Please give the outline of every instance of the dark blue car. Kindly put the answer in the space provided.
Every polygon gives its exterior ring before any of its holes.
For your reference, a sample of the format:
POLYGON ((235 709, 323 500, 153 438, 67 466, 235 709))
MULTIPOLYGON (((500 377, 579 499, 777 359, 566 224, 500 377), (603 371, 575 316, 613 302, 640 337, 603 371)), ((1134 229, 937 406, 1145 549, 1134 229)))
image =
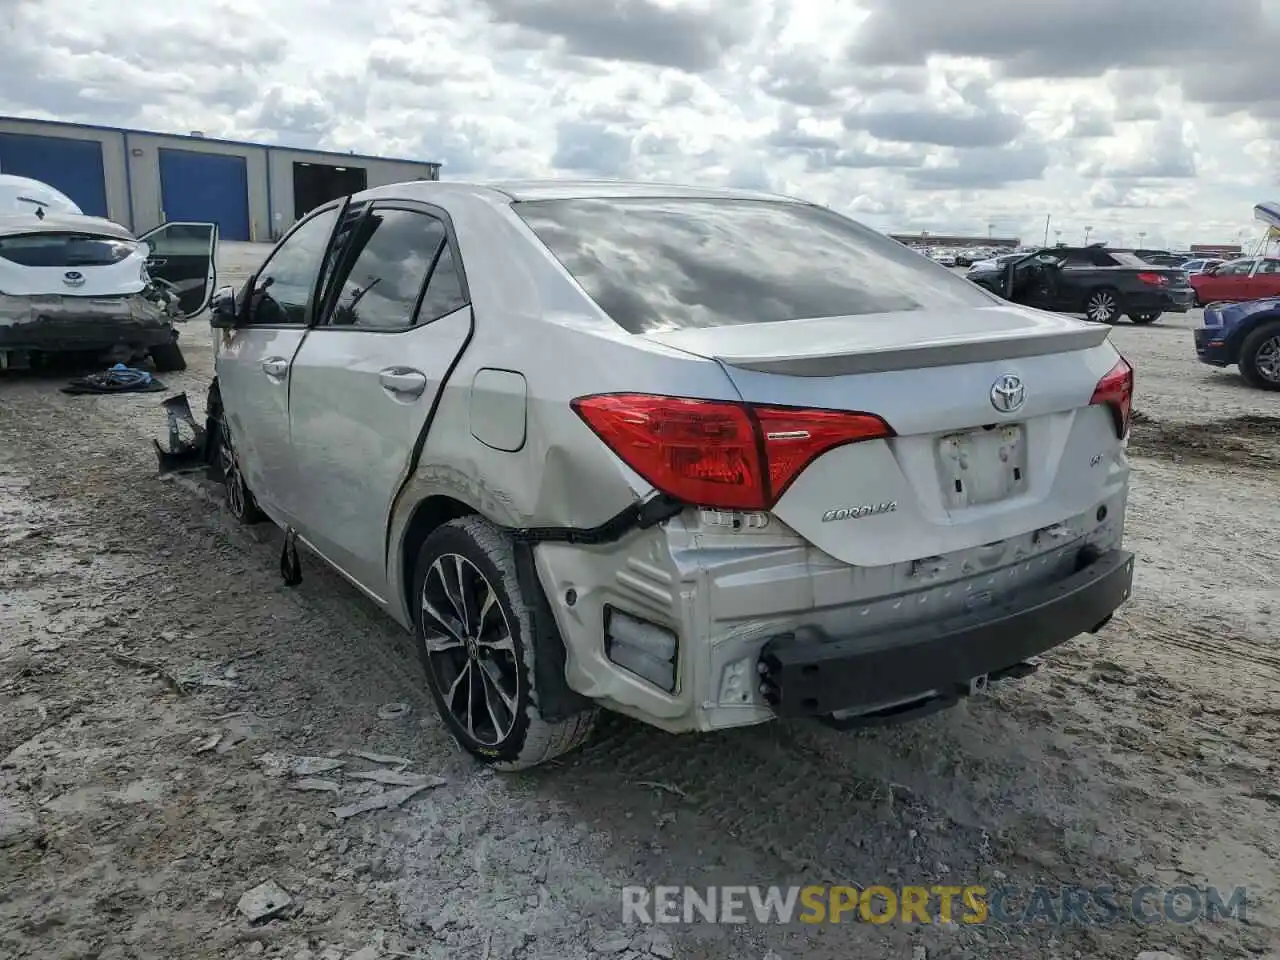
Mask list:
POLYGON ((1280 297, 1234 303, 1212 303, 1205 308, 1202 326, 1194 331, 1196 353, 1200 362, 1219 367, 1236 365, 1246 381, 1255 387, 1280 391, 1280 297))

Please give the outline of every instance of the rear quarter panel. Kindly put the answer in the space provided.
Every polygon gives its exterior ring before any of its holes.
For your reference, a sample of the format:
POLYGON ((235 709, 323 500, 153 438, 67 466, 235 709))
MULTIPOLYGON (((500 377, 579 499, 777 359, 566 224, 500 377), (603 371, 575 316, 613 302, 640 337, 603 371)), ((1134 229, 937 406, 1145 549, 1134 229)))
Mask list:
POLYGON ((602 524, 651 492, 653 487, 625 466, 569 407, 573 398, 590 394, 634 391, 731 400, 739 398, 732 384, 716 363, 627 334, 595 306, 517 217, 503 205, 468 195, 445 205, 452 219, 471 294, 474 332, 444 387, 416 464, 392 511, 389 536, 393 584, 402 582, 401 545, 414 508, 428 497, 444 496, 463 503, 499 525, 512 528, 553 527, 591 528, 602 524), (491 426, 496 409, 509 418, 523 417, 522 444, 516 450, 496 449, 476 436, 489 436, 476 418, 491 426), (509 390, 523 376, 524 396, 513 396, 509 390), (503 396, 487 396, 488 383, 502 385, 503 396), (488 371, 511 371, 521 377, 481 375, 488 371))

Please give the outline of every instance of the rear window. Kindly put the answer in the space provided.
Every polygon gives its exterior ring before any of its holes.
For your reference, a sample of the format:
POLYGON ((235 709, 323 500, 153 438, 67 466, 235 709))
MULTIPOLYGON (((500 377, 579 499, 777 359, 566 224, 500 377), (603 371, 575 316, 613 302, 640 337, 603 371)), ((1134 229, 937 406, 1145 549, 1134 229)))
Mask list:
POLYGON ((584 199, 517 202, 512 207, 592 298, 620 326, 633 333, 888 312, 990 306, 994 299, 969 281, 892 240, 824 208, 774 201, 678 199, 584 199))
POLYGON ((54 267, 103 266, 121 262, 137 249, 136 242, 97 236, 76 234, 42 233, 0 238, 0 258, 28 267, 54 267))

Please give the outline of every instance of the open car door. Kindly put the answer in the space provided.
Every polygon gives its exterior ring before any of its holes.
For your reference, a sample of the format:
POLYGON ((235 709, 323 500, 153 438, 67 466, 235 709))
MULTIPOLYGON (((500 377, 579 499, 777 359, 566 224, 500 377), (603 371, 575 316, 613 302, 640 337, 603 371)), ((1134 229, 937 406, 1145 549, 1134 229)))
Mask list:
POLYGON ((1060 269, 1058 260, 1046 252, 1038 252, 1008 263, 1003 269, 1001 279, 1001 294, 1006 300, 1041 309, 1054 309, 1054 294, 1057 284, 1051 281, 1048 271, 1056 271, 1060 269))
POLYGON ((219 229, 215 223, 190 222, 168 222, 137 238, 149 246, 147 263, 148 273, 152 278, 170 286, 179 299, 179 312, 184 320, 200 314, 208 305, 216 286, 216 255, 219 229))

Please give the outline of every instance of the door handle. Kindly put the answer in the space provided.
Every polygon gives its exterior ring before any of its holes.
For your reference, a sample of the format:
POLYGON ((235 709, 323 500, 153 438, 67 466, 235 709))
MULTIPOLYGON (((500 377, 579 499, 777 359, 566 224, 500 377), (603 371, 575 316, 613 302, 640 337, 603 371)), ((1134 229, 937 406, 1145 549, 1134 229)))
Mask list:
POLYGON ((159 266, 167 263, 167 258, 163 257, 150 257, 145 261, 148 266, 159 266))
POLYGON ((276 357, 272 357, 262 361, 262 368, 269 377, 278 378, 284 377, 288 372, 290 364, 287 359, 276 357))
POLYGON ((421 395, 425 389, 427 382, 427 376, 419 371, 410 368, 398 367, 392 367, 379 372, 379 378, 383 388, 394 394, 410 397, 416 397, 421 395))

